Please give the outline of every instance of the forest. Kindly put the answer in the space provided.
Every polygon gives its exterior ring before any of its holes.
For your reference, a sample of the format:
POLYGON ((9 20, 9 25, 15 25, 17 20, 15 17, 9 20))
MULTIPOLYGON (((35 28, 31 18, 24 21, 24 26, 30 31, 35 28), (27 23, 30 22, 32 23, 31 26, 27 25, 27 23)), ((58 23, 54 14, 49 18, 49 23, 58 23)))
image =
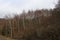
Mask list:
POLYGON ((54 9, 40 9, 42 10, 38 9, 34 11, 29 10, 28 12, 23 11, 22 14, 18 15, 16 15, 12 18, 9 16, 4 17, 6 18, 0 19, 0 35, 7 37, 9 37, 16 40, 60 40, 60 0, 59 0, 58 5, 57 3, 54 9), (1 23, 2 22, 4 23, 1 23))

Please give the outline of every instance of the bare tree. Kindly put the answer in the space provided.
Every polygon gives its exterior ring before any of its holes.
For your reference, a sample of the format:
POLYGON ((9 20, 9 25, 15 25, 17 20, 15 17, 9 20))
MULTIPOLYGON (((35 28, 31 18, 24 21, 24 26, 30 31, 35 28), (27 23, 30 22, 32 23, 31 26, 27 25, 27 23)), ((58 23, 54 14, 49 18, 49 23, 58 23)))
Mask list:
MULTIPOLYGON (((11 15, 6 16, 4 17, 6 18, 9 25, 10 31, 10 36, 12 39, 12 30, 13 32, 12 28, 13 30, 12 26, 11 15)), ((6 26, 6 28, 7 28, 7 27, 6 26)))
POLYGON ((23 9, 23 27, 25 31, 25 20, 24 22, 25 18, 25 11, 23 9))

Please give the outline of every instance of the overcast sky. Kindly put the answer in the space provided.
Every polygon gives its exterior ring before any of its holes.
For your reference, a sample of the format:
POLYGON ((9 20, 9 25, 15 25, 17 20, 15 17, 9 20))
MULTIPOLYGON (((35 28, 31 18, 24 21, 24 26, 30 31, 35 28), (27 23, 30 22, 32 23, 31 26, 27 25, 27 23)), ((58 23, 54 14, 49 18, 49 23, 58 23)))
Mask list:
POLYGON ((2 17, 6 14, 12 13, 16 13, 17 12, 18 13, 23 11, 21 10, 25 10, 26 11, 30 9, 31 10, 40 9, 44 8, 51 9, 49 8, 54 8, 54 7, 57 2, 57 0, 0 0, 0 17, 2 17))

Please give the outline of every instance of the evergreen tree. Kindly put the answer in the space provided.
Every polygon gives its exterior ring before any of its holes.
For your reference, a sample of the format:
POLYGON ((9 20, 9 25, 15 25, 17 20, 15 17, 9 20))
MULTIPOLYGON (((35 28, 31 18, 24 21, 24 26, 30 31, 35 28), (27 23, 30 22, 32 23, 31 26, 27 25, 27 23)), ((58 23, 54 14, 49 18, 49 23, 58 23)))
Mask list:
POLYGON ((60 0, 58 0, 58 3, 56 4, 56 8, 60 8, 60 0))

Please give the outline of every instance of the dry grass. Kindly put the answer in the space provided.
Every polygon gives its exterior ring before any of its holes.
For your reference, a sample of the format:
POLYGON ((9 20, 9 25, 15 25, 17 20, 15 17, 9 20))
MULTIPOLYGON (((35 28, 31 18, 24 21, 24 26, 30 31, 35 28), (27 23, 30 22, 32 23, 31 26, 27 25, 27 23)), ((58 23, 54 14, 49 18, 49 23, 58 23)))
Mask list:
POLYGON ((11 39, 11 38, 0 35, 0 39, 3 40, 13 40, 15 39, 11 39))

